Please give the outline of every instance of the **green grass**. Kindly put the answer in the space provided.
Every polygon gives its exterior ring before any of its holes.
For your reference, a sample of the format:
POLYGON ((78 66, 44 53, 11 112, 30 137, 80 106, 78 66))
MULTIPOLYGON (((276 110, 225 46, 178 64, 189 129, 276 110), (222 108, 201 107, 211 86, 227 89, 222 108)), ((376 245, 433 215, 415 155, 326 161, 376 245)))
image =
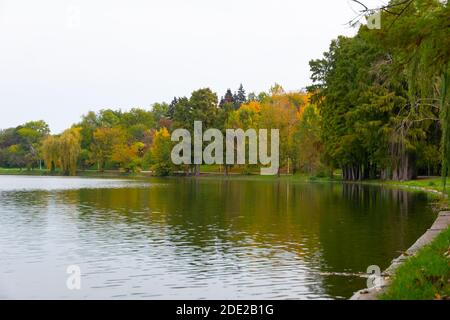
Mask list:
POLYGON ((448 180, 447 185, 445 192, 444 193, 444 188, 443 179, 439 177, 434 177, 432 178, 422 178, 415 180, 401 182, 393 181, 375 181, 376 184, 391 186, 396 188, 400 187, 401 188, 403 187, 413 191, 433 191, 438 192, 442 195, 443 194, 446 196, 439 196, 438 201, 433 204, 436 208, 442 210, 446 210, 450 209, 450 179, 448 180))
POLYGON ((204 179, 209 179, 238 180, 249 180, 268 181, 272 181, 311 182, 321 182, 342 181, 341 176, 334 176, 332 180, 330 177, 319 177, 302 174, 289 175, 283 174, 279 176, 263 176, 259 174, 259 170, 257 173, 246 174, 242 174, 238 172, 231 172, 227 177, 222 173, 217 172, 213 171, 207 171, 202 168, 201 172, 202 174, 207 173, 198 177, 193 176, 189 176, 189 178, 204 179))
POLYGON ((431 244, 419 251, 417 255, 407 260, 403 265, 399 267, 390 286, 388 287, 387 292, 379 299, 386 300, 422 300, 445 299, 450 299, 450 228, 438 236, 431 244))
POLYGON ((433 201, 432 205, 439 210, 450 210, 450 179, 448 179, 447 184, 446 190, 444 192, 444 186, 442 177, 422 177, 415 180, 403 181, 368 180, 351 182, 352 183, 370 185, 375 185, 395 188, 406 189, 412 192, 428 192, 437 201, 433 201))
POLYGON ((0 175, 45 175, 49 173, 48 171, 44 169, 42 170, 36 169, 30 170, 26 169, 10 168, 0 168, 0 175))
POLYGON ((395 184, 399 184, 407 186, 424 188, 426 189, 437 190, 442 191, 443 187, 443 179, 441 178, 420 178, 420 179, 402 182, 391 182, 389 183, 395 184))

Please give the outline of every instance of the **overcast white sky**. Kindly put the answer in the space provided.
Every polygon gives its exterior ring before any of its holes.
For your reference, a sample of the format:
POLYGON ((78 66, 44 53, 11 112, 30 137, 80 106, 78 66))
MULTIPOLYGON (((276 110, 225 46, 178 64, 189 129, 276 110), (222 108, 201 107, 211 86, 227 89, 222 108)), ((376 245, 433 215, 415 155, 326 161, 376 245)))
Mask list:
POLYGON ((331 40, 340 34, 351 35, 356 32, 345 25, 355 14, 348 0, 120 0, 0 0, 0 128, 13 127, 30 120, 46 120, 55 134, 79 120, 81 115, 90 110, 139 107, 148 108, 155 102, 169 101, 175 96, 184 96, 201 87, 210 87, 221 96, 227 88, 236 89, 242 82, 247 92, 267 90, 275 82, 280 83, 287 90, 301 89, 310 83, 308 60, 320 57, 327 49, 331 40))

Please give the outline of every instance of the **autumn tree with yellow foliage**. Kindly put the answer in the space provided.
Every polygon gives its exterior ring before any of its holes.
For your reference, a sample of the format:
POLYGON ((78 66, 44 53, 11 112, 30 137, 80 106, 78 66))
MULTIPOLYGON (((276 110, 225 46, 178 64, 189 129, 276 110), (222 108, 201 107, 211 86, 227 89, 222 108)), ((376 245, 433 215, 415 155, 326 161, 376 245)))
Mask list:
POLYGON ((92 157, 97 163, 99 172, 104 172, 105 164, 112 159, 113 154, 114 150, 118 148, 117 146, 121 146, 125 144, 126 140, 126 132, 120 128, 115 128, 104 127, 96 129, 93 133, 93 137, 91 147, 91 151, 92 157))
MULTIPOLYGON (((278 129, 280 134, 280 173, 292 174, 299 170, 314 174, 320 166, 321 156, 321 148, 317 148, 320 139, 315 134, 319 129, 320 121, 303 121, 302 115, 310 102, 310 95, 302 91, 286 92, 281 85, 276 84, 267 92, 246 95, 242 85, 234 95, 230 88, 219 102, 217 95, 207 87, 193 92, 190 97, 175 98, 171 104, 155 104, 152 110, 134 108, 129 111, 107 109, 89 113, 83 117, 81 122, 59 135, 49 135, 43 122, 31 122, 16 129, 0 131, 0 164, 3 158, 8 166, 22 166, 27 160, 24 155, 27 149, 37 150, 29 162, 35 166, 41 156, 48 170, 54 173, 58 168, 64 175, 76 175, 77 168, 102 172, 106 170, 119 170, 124 173, 138 172, 142 170, 150 170, 157 175, 171 175, 177 167, 173 165, 171 158, 171 132, 178 128, 185 128, 192 133, 194 121, 202 121, 204 130, 212 128, 219 129, 225 137, 226 129, 278 129), (312 125, 312 131, 304 129, 312 125)), ((248 174, 259 171, 259 165, 223 165, 216 168, 226 175, 231 171, 248 174)), ((192 166, 178 167, 190 174, 200 175, 200 165, 192 166)), ((247 139, 247 155, 249 148, 247 139)))
POLYGON ((171 136, 167 128, 164 127, 154 133, 152 146, 149 152, 150 152, 151 162, 152 166, 151 167, 155 174, 159 176, 166 176, 171 174, 174 170, 174 166, 172 162, 171 157, 172 145, 171 136))
POLYGON ((76 176, 78 159, 81 151, 80 141, 81 143, 80 128, 72 128, 65 131, 59 136, 49 136, 43 141, 42 146, 43 157, 47 167, 50 171, 55 171, 56 167, 59 167, 63 175, 70 176, 76 176))

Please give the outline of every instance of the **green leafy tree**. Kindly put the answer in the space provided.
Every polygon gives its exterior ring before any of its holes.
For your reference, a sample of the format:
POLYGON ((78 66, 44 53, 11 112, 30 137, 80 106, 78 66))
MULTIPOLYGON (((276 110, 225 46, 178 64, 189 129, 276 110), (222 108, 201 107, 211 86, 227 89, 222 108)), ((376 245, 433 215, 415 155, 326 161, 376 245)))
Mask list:
POLYGON ((35 163, 39 163, 39 167, 42 168, 42 156, 40 151, 40 147, 42 139, 49 135, 50 131, 48 126, 46 122, 42 121, 35 121, 29 122, 17 128, 17 133, 22 140, 22 147, 26 155, 24 160, 25 160, 27 167, 31 168, 35 163))
POLYGON ((66 130, 59 136, 49 136, 43 141, 42 146, 43 157, 45 161, 47 168, 52 171, 58 166, 63 174, 69 176, 76 176, 78 160, 81 150, 81 139, 80 128, 72 128, 66 130))
POLYGON ((244 89, 242 84, 240 84, 240 85, 237 92, 233 97, 234 106, 236 110, 240 108, 242 104, 246 103, 247 101, 246 93, 244 89))
POLYGON ((93 136, 91 147, 91 152, 93 159, 97 162, 99 171, 103 172, 105 168, 106 163, 111 160, 113 154, 114 148, 118 145, 123 145, 127 140, 126 133, 123 129, 119 128, 99 128, 94 131, 93 136))
POLYGON ((313 105, 307 105, 303 112, 300 120, 298 123, 298 127, 295 135, 297 159, 297 168, 302 172, 311 175, 318 175, 323 168, 321 160, 323 145, 321 138, 321 118, 318 109, 313 105))

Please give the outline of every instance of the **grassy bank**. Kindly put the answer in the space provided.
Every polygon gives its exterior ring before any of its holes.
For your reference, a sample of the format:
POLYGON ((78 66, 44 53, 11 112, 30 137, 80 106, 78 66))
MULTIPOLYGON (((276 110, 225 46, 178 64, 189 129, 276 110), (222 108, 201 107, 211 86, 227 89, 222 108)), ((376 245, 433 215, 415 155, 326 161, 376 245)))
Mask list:
POLYGON ((396 188, 403 188, 412 191, 429 192, 434 194, 438 196, 437 201, 433 204, 437 210, 441 211, 450 209, 450 180, 448 181, 448 185, 445 191, 444 190, 443 179, 440 177, 423 177, 418 179, 409 181, 397 182, 399 181, 369 181, 364 183, 373 184, 396 188))
POLYGON ((425 178, 421 178, 414 180, 401 182, 391 181, 381 182, 384 184, 395 186, 401 186, 408 187, 413 189, 415 188, 419 188, 423 190, 442 192, 444 187, 443 183, 443 179, 441 177, 437 177, 429 178, 423 177, 425 178))
MULTIPOLYGON (((85 170, 81 171, 77 171, 77 177, 87 177, 98 178, 105 177, 103 178, 111 177, 109 178, 130 177, 148 177, 152 175, 149 173, 124 173, 119 171, 111 170, 112 171, 99 172, 96 170, 85 170)), ((61 172, 56 171, 52 172, 46 169, 37 169, 29 170, 25 169, 9 168, 0 168, 0 175, 7 175, 30 176, 63 176, 61 172)))
MULTIPOLYGON (((277 180, 299 182, 342 182, 342 176, 337 172, 332 178, 328 176, 312 176, 305 174, 301 174, 289 175, 283 174, 279 176, 262 176, 256 171, 249 174, 244 174, 237 170, 230 170, 229 175, 225 176, 220 170, 219 166, 202 166, 200 176, 186 176, 183 174, 178 175, 181 177, 207 179, 222 179, 245 180, 261 180, 272 181, 277 180)), ((361 181, 351 182, 357 184, 377 185, 404 188, 411 190, 427 191, 442 192, 443 188, 443 183, 441 178, 437 177, 431 178, 422 178, 415 180, 402 182, 394 181, 383 181, 379 180, 361 181)), ((107 170, 104 172, 99 172, 96 170, 79 170, 76 176, 87 177, 139 177, 143 178, 152 176, 152 173, 147 171, 136 173, 125 173, 118 170, 107 170)), ((61 176, 60 172, 51 172, 45 169, 35 169, 31 170, 14 168, 0 168, 0 175, 26 175, 49 176, 61 176)))
POLYGON ((35 169, 31 170, 14 168, 0 168, 0 175, 34 175, 38 176, 47 175, 51 175, 49 174, 51 173, 44 169, 40 170, 41 169, 35 169))
MULTIPOLYGON (((257 171, 250 174, 244 174, 236 170, 231 170, 226 177, 223 172, 220 172, 219 166, 202 166, 200 176, 186 176, 180 173, 179 177, 206 179, 222 179, 245 180, 260 180, 273 181, 277 180, 299 182, 342 182, 342 178, 340 174, 335 174, 332 178, 328 176, 312 176, 305 174, 301 174, 289 175, 283 174, 279 176, 261 176, 257 171)), ((406 188, 410 190, 442 192, 443 188, 443 182, 441 178, 437 177, 431 178, 422 178, 415 180, 401 182, 395 181, 385 181, 377 180, 361 181, 351 182, 356 184, 375 185, 379 185, 400 188, 406 188)), ((152 176, 152 172, 126 173, 116 170, 107 170, 104 172, 99 172, 96 170, 81 170, 77 172, 77 176, 86 177, 139 177, 143 178, 152 176)), ((24 175, 61 176, 60 172, 51 172, 45 169, 40 170, 36 169, 30 170, 13 168, 0 168, 0 175, 24 175)), ((450 190, 450 180, 448 189, 450 190)), ((450 195, 449 190, 446 195, 450 195)))
POLYGON ((445 232, 441 233, 431 244, 425 247, 415 256, 407 260, 397 271, 391 284, 384 295, 379 298, 383 300, 417 300, 450 299, 450 227, 445 232))
MULTIPOLYGON (((338 174, 332 179, 328 177, 314 177, 303 174, 289 175, 283 174, 279 176, 262 176, 257 173, 243 174, 238 171, 239 170, 230 171, 228 177, 216 167, 202 166, 201 172, 200 176, 187 176, 181 173, 171 177, 181 177, 197 179, 216 179, 251 180, 260 180, 273 181, 277 180, 288 181, 301 181, 305 182, 320 181, 325 182, 342 180, 338 174)), ((135 173, 127 173, 116 170, 107 170, 104 172, 100 172, 96 170, 77 170, 77 176, 82 177, 117 177, 144 178, 151 177, 153 173, 146 171, 135 173)), ((31 170, 14 168, 0 168, 0 175, 18 175, 41 176, 63 176, 60 172, 56 171, 54 172, 44 169, 40 170, 36 169, 31 170)))
MULTIPOLYGON (((385 294, 380 297, 381 300, 421 300, 450 299, 450 227, 445 232, 441 233, 432 243, 426 246, 397 269, 392 281, 385 294)), ((400 182, 392 181, 379 181, 367 182, 398 188, 406 188, 409 190, 426 191, 440 194, 438 202, 434 204, 437 210, 448 210, 450 207, 449 195, 450 196, 449 188, 443 193, 443 179, 439 177, 432 178, 420 178, 416 180, 400 182)))

